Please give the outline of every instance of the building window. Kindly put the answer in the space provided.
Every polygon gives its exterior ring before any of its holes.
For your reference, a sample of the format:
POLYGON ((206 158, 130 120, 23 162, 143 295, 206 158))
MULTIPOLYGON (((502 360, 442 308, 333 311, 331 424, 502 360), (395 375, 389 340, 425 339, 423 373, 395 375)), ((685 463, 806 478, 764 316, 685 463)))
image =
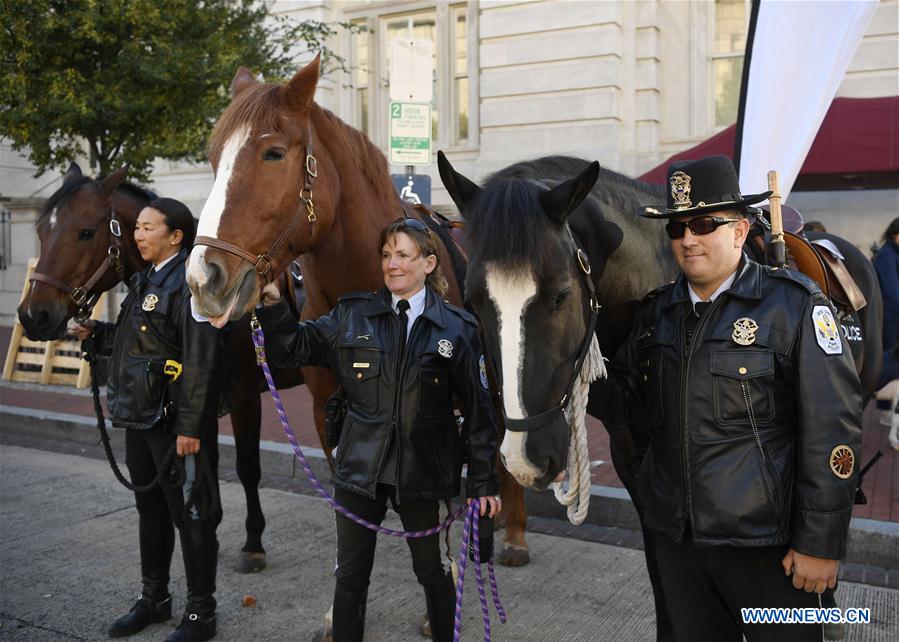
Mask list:
MULTIPOLYGON (((353 41, 353 83, 353 101, 354 109, 353 120, 357 127, 365 134, 369 135, 369 79, 371 72, 371 65, 369 57, 369 50, 370 34, 365 30, 352 35, 353 41)), ((365 26, 366 20, 355 20, 353 24, 365 26)))
POLYGON ((736 121, 739 103, 750 6, 747 0, 716 0, 714 7, 714 38, 710 56, 714 98, 715 127, 728 126, 736 121))
POLYGON ((433 42, 432 51, 432 139, 436 141, 439 137, 438 121, 439 113, 437 73, 437 20, 436 11, 428 11, 411 14, 403 14, 395 15, 382 19, 384 37, 382 50, 384 62, 383 71, 381 75, 383 92, 389 102, 389 84, 390 54, 391 43, 396 39, 429 40, 433 42))
POLYGON ((354 69, 352 77, 352 124, 367 134, 375 143, 384 148, 388 139, 389 72, 391 43, 398 38, 432 41, 432 139, 435 148, 469 147, 477 144, 477 130, 472 118, 472 105, 476 103, 475 64, 469 39, 473 37, 471 21, 477 13, 477 6, 469 3, 452 3, 439 0, 432 5, 415 11, 396 13, 367 9, 346 13, 349 19, 369 26, 368 32, 354 35, 351 40, 354 69))
POLYGON ((453 67, 452 71, 454 107, 452 117, 452 133, 453 143, 457 145, 467 144, 469 137, 469 81, 468 58, 468 34, 466 18, 466 7, 453 7, 452 14, 452 51, 453 67))

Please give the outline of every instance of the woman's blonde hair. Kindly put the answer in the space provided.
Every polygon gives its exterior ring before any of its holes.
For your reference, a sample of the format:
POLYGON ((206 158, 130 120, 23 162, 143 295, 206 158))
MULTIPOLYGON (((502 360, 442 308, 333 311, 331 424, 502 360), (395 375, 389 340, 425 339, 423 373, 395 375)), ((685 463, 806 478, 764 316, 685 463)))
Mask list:
POLYGON ((397 233, 402 232, 411 238, 418 248, 422 257, 434 256, 436 261, 435 269, 426 276, 426 284, 438 294, 441 298, 445 297, 448 290, 448 283, 442 272, 440 265, 439 248, 436 235, 427 228, 425 223, 415 219, 400 218, 387 225, 380 234, 377 251, 380 253, 387 241, 393 239, 397 233))

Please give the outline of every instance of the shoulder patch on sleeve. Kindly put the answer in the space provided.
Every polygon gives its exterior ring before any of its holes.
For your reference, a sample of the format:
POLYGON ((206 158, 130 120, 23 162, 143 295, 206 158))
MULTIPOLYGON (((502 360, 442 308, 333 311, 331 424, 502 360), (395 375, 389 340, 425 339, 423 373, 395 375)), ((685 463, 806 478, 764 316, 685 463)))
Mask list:
POLYGON ((835 355, 842 354, 842 343, 839 326, 836 322, 829 306, 823 305, 814 305, 811 314, 815 332, 816 340, 819 346, 826 354, 835 355))
POLYGON ((485 357, 482 353, 479 358, 479 375, 481 384, 484 389, 489 391, 489 384, 488 380, 486 366, 485 357))
POLYGON ((773 269, 767 266, 763 266, 766 274, 769 276, 794 283, 802 287, 811 294, 820 293, 821 289, 817 282, 804 274, 788 268, 784 269, 773 269))

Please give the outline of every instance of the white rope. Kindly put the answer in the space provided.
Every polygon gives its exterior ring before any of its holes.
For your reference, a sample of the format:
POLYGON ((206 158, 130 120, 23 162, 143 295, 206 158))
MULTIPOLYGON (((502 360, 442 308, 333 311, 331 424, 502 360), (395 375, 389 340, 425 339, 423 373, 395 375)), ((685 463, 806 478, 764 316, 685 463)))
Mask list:
POLYGON ((572 390, 572 398, 565 412, 571 431, 567 471, 567 482, 554 482, 552 486, 556 499, 563 505, 567 506, 567 517, 573 525, 580 525, 586 517, 589 507, 591 481, 590 476, 590 461, 587 443, 587 432, 585 420, 590 383, 607 375, 605 360, 594 335, 578 378, 572 390))

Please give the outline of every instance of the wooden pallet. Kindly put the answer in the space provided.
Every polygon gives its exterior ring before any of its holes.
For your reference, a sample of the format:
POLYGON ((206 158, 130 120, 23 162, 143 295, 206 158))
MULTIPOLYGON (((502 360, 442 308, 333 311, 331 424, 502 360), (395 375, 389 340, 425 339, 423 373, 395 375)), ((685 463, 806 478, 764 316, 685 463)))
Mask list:
MULTIPOLYGON (((79 340, 33 341, 25 336, 23 327, 16 318, 7 354, 2 379, 11 381, 74 386, 82 389, 89 385, 90 377, 90 365, 81 358, 81 349, 79 340)), ((30 277, 37 263, 37 258, 31 258, 28 263, 25 282, 20 299, 20 304, 25 298, 30 286, 30 277)), ((94 308, 92 318, 98 319, 105 302, 105 293, 94 308)))

